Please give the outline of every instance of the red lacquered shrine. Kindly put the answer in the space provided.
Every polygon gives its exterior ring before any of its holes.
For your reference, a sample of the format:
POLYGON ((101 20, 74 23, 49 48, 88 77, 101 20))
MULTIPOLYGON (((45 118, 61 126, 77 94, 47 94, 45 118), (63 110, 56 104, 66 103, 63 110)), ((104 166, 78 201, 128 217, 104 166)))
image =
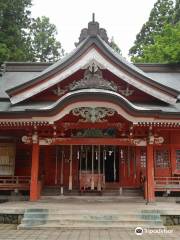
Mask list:
POLYGON ((46 63, 6 63, 2 65, 0 81, 0 191, 2 195, 5 191, 28 192, 31 201, 37 201, 46 189, 50 188, 59 190, 59 194, 76 191, 82 194, 87 191, 102 193, 108 189, 118 189, 121 195, 125 189, 142 189, 145 199, 150 202, 155 200, 155 193, 163 192, 176 194, 180 189, 180 69, 180 65, 144 64, 134 65, 130 63, 111 48, 105 29, 99 27, 98 22, 93 21, 88 24, 88 28, 82 30, 75 50, 54 64, 46 63))

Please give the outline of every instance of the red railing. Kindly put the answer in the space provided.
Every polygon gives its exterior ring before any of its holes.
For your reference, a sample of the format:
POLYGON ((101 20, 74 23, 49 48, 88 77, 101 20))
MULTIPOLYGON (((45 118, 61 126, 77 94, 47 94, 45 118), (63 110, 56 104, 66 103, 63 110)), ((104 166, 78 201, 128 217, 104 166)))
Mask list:
POLYGON ((30 182, 31 178, 30 176, 0 176, 0 190, 16 190, 14 189, 23 190, 28 190, 30 186, 30 182))
POLYGON ((155 190, 158 191, 170 190, 171 191, 180 191, 180 177, 155 177, 155 190))

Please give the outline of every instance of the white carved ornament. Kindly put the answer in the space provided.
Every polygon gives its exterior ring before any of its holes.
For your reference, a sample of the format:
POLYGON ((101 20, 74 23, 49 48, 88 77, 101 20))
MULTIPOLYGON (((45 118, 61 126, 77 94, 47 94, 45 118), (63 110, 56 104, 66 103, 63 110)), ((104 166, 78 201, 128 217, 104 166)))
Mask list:
POLYGON ((23 136, 22 138, 22 142, 26 144, 39 143, 39 145, 49 145, 53 143, 53 138, 42 138, 38 140, 40 141, 34 141, 34 137, 32 136, 23 136))
POLYGON ((122 95, 127 97, 128 96, 132 95, 134 92, 134 90, 131 90, 128 85, 127 85, 125 89, 121 89, 121 88, 119 85, 115 84, 115 82, 104 79, 103 76, 102 72, 99 67, 96 63, 92 62, 89 66, 85 71, 84 76, 84 78, 78 81, 74 81, 70 84, 62 88, 58 85, 57 88, 52 90, 52 91, 55 95, 60 96, 64 95, 66 92, 71 91, 82 89, 86 89, 97 88, 109 90, 121 93, 122 95))
POLYGON ((133 145, 134 144, 137 146, 146 146, 148 144, 154 144, 158 145, 163 144, 164 140, 164 138, 160 136, 158 137, 154 137, 153 135, 147 139, 145 138, 140 138, 131 140, 133 141, 133 145))
POLYGON ((81 122, 93 122, 91 123, 100 122, 105 122, 108 120, 104 119, 104 118, 108 116, 113 116, 115 114, 115 110, 111 109, 112 108, 96 107, 79 107, 81 108, 76 108, 72 110, 72 114, 75 116, 79 116, 83 118, 83 119, 78 120, 81 122))

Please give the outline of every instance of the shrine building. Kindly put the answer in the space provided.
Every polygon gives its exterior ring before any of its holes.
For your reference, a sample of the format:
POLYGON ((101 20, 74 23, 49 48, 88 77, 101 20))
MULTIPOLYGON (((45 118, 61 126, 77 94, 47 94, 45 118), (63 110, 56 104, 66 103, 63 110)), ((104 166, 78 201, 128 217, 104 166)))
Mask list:
POLYGON ((149 202, 155 201, 157 193, 177 194, 180 190, 180 65, 158 64, 132 64, 112 49, 105 29, 99 27, 99 23, 93 19, 86 28, 82 29, 76 48, 72 52, 55 63, 6 62, 2 65, 0 79, 0 194, 9 193, 13 191, 28 195, 31 202, 40 199, 46 189, 52 189, 51 195, 56 191, 61 195, 74 192, 78 194, 89 193, 97 193, 102 195, 107 190, 116 189, 121 195, 125 189, 142 189, 142 195, 149 202))

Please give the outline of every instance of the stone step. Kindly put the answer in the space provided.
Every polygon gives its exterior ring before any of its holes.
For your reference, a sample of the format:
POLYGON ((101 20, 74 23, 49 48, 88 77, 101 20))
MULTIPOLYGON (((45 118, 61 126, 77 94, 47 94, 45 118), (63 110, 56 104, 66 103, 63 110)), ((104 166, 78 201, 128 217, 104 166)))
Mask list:
MULTIPOLYGON (((120 191, 118 190, 114 190, 108 191, 110 190, 104 190, 102 193, 103 196, 119 196, 120 195, 120 191)), ((129 196, 133 197, 138 196, 143 197, 143 194, 140 192, 123 192, 122 191, 121 196, 129 196)))
POLYGON ((122 189, 122 195, 132 195, 137 194, 142 196, 143 194, 143 193, 142 189, 132 189, 124 188, 126 189, 122 189))
POLYGON ((114 190, 110 189, 112 190, 106 190, 106 189, 102 191, 102 195, 105 196, 119 196, 120 195, 120 191, 118 190, 114 190))
POLYGON ((158 221, 161 219, 159 215, 137 215, 133 214, 121 215, 112 215, 108 214, 104 215, 94 215, 85 213, 79 214, 61 214, 63 213, 55 214, 36 214, 32 213, 34 214, 26 214, 24 215, 24 219, 92 219, 100 221, 101 219, 121 220, 130 220, 128 219, 137 220, 141 219, 143 220, 158 221))
POLYGON ((85 219, 52 219, 48 218, 44 219, 40 218, 34 219, 26 219, 26 218, 22 220, 21 223, 27 225, 38 225, 47 223, 50 224, 66 225, 83 224, 96 224, 100 225, 107 224, 105 225, 122 224, 126 223, 131 224, 135 224, 138 226, 144 224, 151 226, 157 225, 161 226, 162 224, 162 223, 159 219, 159 221, 148 220, 138 219, 127 219, 109 220, 105 219, 103 220, 85 219))
MULTIPOLYGON (((47 187, 42 190, 41 196, 57 196, 61 195, 61 192, 60 187, 55 187, 57 186, 53 187, 53 186, 51 187, 47 187)), ((64 195, 79 195, 79 189, 77 189, 77 188, 70 191, 68 189, 64 188, 64 195)))
POLYGON ((65 210, 53 208, 47 209, 38 208, 34 209, 35 208, 30 208, 25 211, 25 215, 23 216, 28 216, 35 215, 33 216, 43 215, 47 216, 48 215, 52 215, 71 216, 101 216, 99 217, 108 216, 116 217, 119 216, 123 216, 121 217, 129 216, 133 217, 134 216, 139 217, 143 217, 145 218, 149 216, 150 217, 156 217, 154 218, 160 217, 159 213, 158 211, 154 212, 154 210, 136 211, 126 211, 125 213, 121 213, 121 211, 111 210, 112 211, 104 210, 105 211, 99 210, 75 210, 73 209, 65 210))
MULTIPOLYGON (((101 191, 93 190, 95 191, 89 190, 88 190, 80 192, 81 191, 77 188, 74 189, 70 191, 66 188, 64 188, 64 193, 62 193, 66 196, 79 196, 77 195, 84 196, 119 196, 120 194, 120 189, 118 185, 118 187, 115 185, 110 186, 112 185, 108 186, 104 189, 101 191)), ((121 194, 124 196, 143 196, 143 193, 141 189, 137 188, 123 188, 121 194)), ((57 196, 61 194, 60 189, 60 187, 48 187, 44 188, 41 195, 44 196, 57 196)))
POLYGON ((75 213, 63 213, 59 212, 55 213, 49 213, 51 212, 47 213, 25 213, 23 220, 24 219, 61 219, 68 220, 66 219, 75 220, 79 220, 77 219, 84 220, 95 220, 99 221, 104 220, 127 220, 140 220, 138 219, 145 220, 158 221, 161 219, 159 215, 149 214, 122 214, 93 214, 83 213, 79 214, 75 213))
POLYGON ((163 226, 159 213, 155 212, 127 212, 123 214, 119 212, 108 212, 81 210, 83 211, 73 210, 69 210, 62 211, 64 210, 50 209, 27 209, 21 222, 21 225, 19 225, 19 229, 42 229, 46 226, 48 228, 72 228, 76 229, 81 228, 93 229, 102 228, 123 228, 127 226, 133 228, 139 226, 144 226, 154 228, 163 228, 163 226))
POLYGON ((72 195, 74 196, 41 196, 41 198, 39 202, 51 201, 58 202, 68 202, 68 201, 72 202, 72 200, 75 202, 81 202, 85 203, 94 202, 98 203, 105 202, 113 202, 111 203, 118 202, 135 202, 139 201, 141 202, 145 202, 143 196, 118 196, 107 195, 101 196, 103 195, 99 196, 95 195, 95 196, 90 195, 90 196, 83 195, 81 196, 76 196, 72 195))
POLYGON ((102 196, 102 191, 92 190, 87 190, 79 192, 79 195, 82 196, 102 196))
POLYGON ((79 214, 25 214, 23 219, 30 220, 35 219, 33 220, 40 219, 47 219, 68 220, 85 220, 102 221, 107 220, 107 221, 111 220, 112 221, 129 221, 133 220, 154 221, 160 221, 161 219, 159 215, 138 215, 140 216, 134 215, 95 215, 79 214))
MULTIPOLYGON (((47 223, 49 224, 35 225, 31 225, 21 224, 16 228, 19 229, 24 229, 22 230, 29 229, 34 229, 38 230, 47 229, 84 229, 134 229, 138 226, 137 223, 132 224, 125 223, 117 224, 109 224, 111 225, 103 224, 93 224, 95 223, 90 224, 85 223, 79 224, 77 223, 64 225, 62 224, 57 224, 51 223, 53 224, 47 223)), ((149 224, 142 224, 139 226, 143 228, 154 229, 163 229, 166 228, 162 225, 155 225, 155 224, 150 226, 149 224)))

